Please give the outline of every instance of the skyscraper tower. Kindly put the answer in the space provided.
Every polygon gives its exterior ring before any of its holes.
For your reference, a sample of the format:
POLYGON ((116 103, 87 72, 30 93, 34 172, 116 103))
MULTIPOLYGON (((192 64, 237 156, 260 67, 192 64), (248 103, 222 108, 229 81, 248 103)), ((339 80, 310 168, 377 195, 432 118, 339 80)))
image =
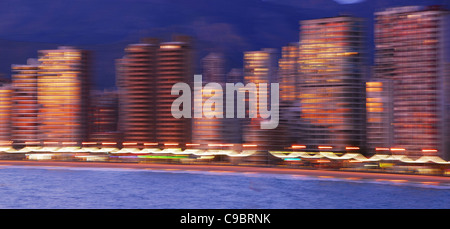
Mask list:
POLYGON ((226 74, 226 82, 229 83, 236 83, 243 82, 242 78, 243 78, 243 69, 233 68, 226 74))
MULTIPOLYGON (((204 117, 200 118, 194 118, 192 126, 192 137, 193 142, 202 144, 202 146, 208 146, 208 144, 214 144, 225 143, 227 139, 224 139, 224 119, 215 117, 209 118, 204 117)), ((202 59, 202 78, 203 86, 211 82, 220 84, 223 88, 224 76, 224 65, 225 61, 223 55, 216 53, 211 53, 202 59)), ((202 104, 216 92, 206 89, 202 89, 202 96, 200 99, 202 104)))
POLYGON ((0 85, 0 142, 7 142, 11 141, 11 110, 13 106, 12 101, 12 95, 13 91, 12 87, 10 83, 1 82, 0 85))
POLYGON ((220 53, 216 53, 212 52, 213 53, 210 53, 202 59, 202 74, 203 82, 207 83, 210 82, 222 83, 225 82, 225 59, 224 55, 220 53))
POLYGON ((365 84, 364 79, 365 51, 364 28, 362 19, 349 16, 339 16, 337 17, 300 21, 300 72, 301 76, 299 87, 301 111, 301 131, 304 135, 304 144, 313 149, 320 150, 346 151, 346 147, 365 147, 365 84))
MULTIPOLYGON (((233 136, 231 141, 229 142, 234 143, 242 143, 243 141, 243 133, 242 135, 243 127, 242 129, 243 121, 244 119, 237 118, 237 109, 235 109, 234 114, 234 118, 228 118, 225 120, 226 124, 226 130, 225 128, 226 135, 233 136)), ((243 69, 233 68, 226 74, 226 83, 232 83, 234 84, 243 82, 243 69)), ((235 97, 234 100, 234 104, 237 104, 237 97, 235 97)))
POLYGON ((283 47, 282 48, 281 57, 278 63, 278 75, 280 86, 280 100, 283 102, 291 102, 296 101, 298 97, 299 75, 299 43, 292 43, 288 45, 283 47))
POLYGON ((159 43, 156 39, 152 40, 148 39, 146 43, 132 44, 128 45, 125 50, 125 56, 117 61, 117 83, 120 108, 119 115, 119 128, 122 133, 124 142, 154 142, 156 139, 156 93, 157 71, 157 56, 159 47, 159 43))
POLYGON ((390 149, 393 145, 393 138, 392 117, 393 112, 392 101, 392 81, 385 79, 374 79, 366 83, 366 107, 367 111, 366 115, 367 121, 366 125, 367 143, 367 151, 369 154, 380 153, 389 153, 390 149))
MULTIPOLYGON (((257 91, 259 92, 255 102, 250 95, 247 100, 248 102, 246 118, 250 117, 249 116, 248 108, 252 109, 249 104, 255 103, 258 111, 260 106, 269 106, 269 104, 263 103, 260 100, 262 96, 267 96, 266 102, 269 103, 270 99, 270 83, 274 83, 277 82, 277 51, 274 49, 264 49, 257 51, 249 51, 244 53, 244 80, 245 84, 252 83, 256 84, 257 88, 262 83, 266 83, 268 86, 267 91, 257 91)), ((279 147, 279 140, 280 136, 276 134, 277 128, 273 129, 261 129, 261 122, 265 120, 258 115, 258 117, 246 119, 243 125, 243 143, 256 144, 259 149, 275 149, 279 147)))
POLYGON ((191 141, 191 120, 183 118, 179 119, 174 118, 171 113, 171 108, 172 102, 179 96, 170 94, 173 85, 179 82, 189 83, 193 77, 191 69, 192 62, 191 57, 191 43, 187 36, 178 36, 171 42, 159 42, 157 39, 151 38, 142 39, 141 43, 129 45, 125 51, 125 56, 121 59, 117 60, 117 82, 119 97, 119 111, 120 115, 119 128, 122 133, 124 142, 147 143, 145 142, 170 143, 175 143, 182 144, 191 141))
POLYGON ((281 53, 281 57, 278 62, 278 78, 280 90, 280 131, 282 131, 284 137, 283 144, 287 147, 295 143, 303 143, 301 137, 302 135, 300 131, 300 116, 299 93, 299 82, 300 78, 299 65, 299 42, 291 43, 286 46, 282 47, 281 53))
POLYGON ((39 62, 35 59, 28 59, 27 64, 23 65, 12 65, 12 82, 13 92, 12 96, 14 105, 12 108, 12 140, 16 146, 20 147, 25 146, 26 141, 27 143, 33 142, 37 145, 40 140, 39 135, 39 127, 38 114, 39 110, 38 99, 38 89, 37 85, 39 72, 39 62))
POLYGON ((171 90, 173 85, 179 82, 183 82, 192 85, 193 73, 192 67, 193 63, 192 56, 193 55, 191 38, 186 36, 175 36, 172 42, 164 42, 159 44, 158 58, 156 92, 157 92, 156 99, 156 141, 162 143, 175 143, 180 145, 191 142, 192 129, 191 124, 192 119, 185 118, 175 119, 171 112, 171 107, 172 103, 179 95, 171 95, 171 90))
POLYGON ((119 117, 118 112, 118 94, 116 90, 104 90, 102 91, 93 91, 91 95, 91 105, 89 113, 89 137, 90 141, 95 142, 111 142, 116 143, 119 138, 118 131, 118 121, 119 117))
POLYGON ((44 141, 57 142, 80 142, 87 137, 87 110, 89 105, 90 69, 90 55, 88 51, 77 49, 73 47, 62 46, 54 50, 42 50, 38 51, 39 63, 39 74, 37 82, 39 111, 38 115, 39 125, 39 138, 44 141))
POLYGON ((394 147, 401 149, 398 153, 404 153, 410 155, 438 155, 448 159, 449 148, 447 147, 449 134, 447 110, 449 102, 449 77, 445 72, 445 66, 450 60, 450 55, 448 51, 449 39, 448 27, 449 23, 449 11, 438 7, 407 6, 391 8, 375 13, 375 42, 376 48, 375 65, 375 77, 382 79, 391 80, 393 89, 393 120, 392 124, 394 132, 394 147))

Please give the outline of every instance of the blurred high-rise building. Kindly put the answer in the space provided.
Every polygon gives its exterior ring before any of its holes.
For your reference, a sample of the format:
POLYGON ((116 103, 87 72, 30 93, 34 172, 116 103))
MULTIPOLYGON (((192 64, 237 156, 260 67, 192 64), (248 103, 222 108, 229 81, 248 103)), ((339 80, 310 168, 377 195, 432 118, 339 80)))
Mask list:
POLYGON ((229 83, 236 83, 243 82, 243 70, 239 68, 232 68, 226 75, 226 82, 229 83))
POLYGON ((449 11, 437 6, 430 7, 409 6, 392 8, 375 13, 375 43, 376 47, 375 64, 375 76, 380 79, 388 79, 393 81, 393 119, 392 123, 394 132, 394 147, 398 149, 399 153, 404 153, 410 155, 438 155, 448 159, 449 150, 448 146, 449 128, 447 108, 449 103, 449 77, 445 72, 445 67, 450 59, 450 55, 448 51, 449 39, 449 11))
POLYGON ((118 133, 118 94, 116 90, 105 90, 101 91, 93 91, 91 95, 91 104, 89 114, 89 140, 93 142, 117 142, 120 136, 118 133))
POLYGON ((362 19, 349 16, 340 16, 336 17, 300 21, 300 75, 299 94, 301 109, 301 131, 303 135, 304 144, 309 148, 317 150, 332 150, 336 152, 343 152, 348 147, 359 147, 362 153, 365 145, 365 75, 365 44, 364 23, 362 19))
POLYGON ((190 83, 192 76, 192 50, 190 38, 183 36, 176 36, 172 42, 160 42, 156 39, 150 38, 145 38, 138 44, 132 44, 127 47, 125 51, 125 56, 121 59, 117 60, 117 82, 119 97, 119 110, 120 115, 119 128, 123 135, 123 141, 141 143, 151 142, 166 143, 175 143, 182 144, 191 141, 191 120, 185 118, 177 119, 172 116, 171 109, 172 102, 179 96, 170 94, 173 85, 179 82, 190 83))
MULTIPOLYGON (((201 118, 194 118, 192 121, 192 138, 193 142, 201 144, 201 146, 209 148, 208 145, 219 145, 223 143, 235 143, 236 134, 227 129, 233 129, 233 124, 230 119, 213 117, 211 118, 203 117, 201 118)), ((218 83, 223 89, 225 86, 224 82, 225 78, 225 60, 223 55, 219 53, 211 53, 202 59, 202 82, 203 86, 209 83, 218 83)), ((202 104, 217 92, 206 88, 205 87, 202 91, 201 101, 195 101, 197 98, 194 97, 194 102, 201 102, 202 104)), ((222 115, 226 112, 220 109, 212 111, 217 117, 221 111, 222 115)), ((223 104, 225 104, 225 95, 223 95, 223 104)))
POLYGON ((157 57, 159 46, 158 40, 154 39, 147 39, 146 41, 138 44, 131 44, 126 47, 124 57, 117 61, 117 83, 120 108, 119 117, 119 128, 122 133, 122 140, 125 142, 152 142, 156 141, 156 98, 157 68, 157 57))
POLYGON ((277 75, 276 77, 277 69, 277 65, 278 57, 277 59, 278 52, 276 49, 270 48, 266 48, 261 50, 255 51, 248 51, 244 53, 244 79, 245 83, 271 83, 277 81, 277 75))
POLYGON ((0 142, 7 142, 11 141, 11 114, 13 105, 12 102, 12 98, 13 90, 11 84, 9 83, 0 82, 0 142))
POLYGON ((202 78, 204 83, 212 82, 221 83, 225 82, 225 59, 224 54, 212 52, 214 53, 210 53, 202 59, 202 78))
POLYGON ((66 46, 61 46, 57 49, 51 50, 42 50, 38 51, 39 69, 37 82, 39 111, 38 115, 39 125, 39 138, 44 141, 55 142, 80 142, 87 138, 87 124, 88 114, 87 110, 89 106, 90 71, 91 59, 88 51, 66 46))
POLYGON ((280 88, 280 99, 281 103, 289 101, 289 102, 296 101, 298 97, 299 75, 299 43, 292 43, 288 45, 283 47, 282 48, 281 57, 278 64, 278 73, 280 88))
POLYGON ((256 96, 256 101, 252 101, 254 97, 250 96, 246 99, 248 103, 246 109, 246 115, 247 119, 244 121, 243 128, 243 142, 246 143, 257 145, 258 148, 265 149, 276 149, 280 147, 280 140, 281 136, 277 134, 278 128, 272 129, 261 129, 261 122, 265 120, 259 116, 259 107, 262 106, 270 107, 271 96, 270 91, 270 83, 278 83, 277 76, 277 50, 268 48, 257 51, 248 51, 244 53, 244 84, 254 83, 258 89, 258 96, 256 96), (249 118, 249 111, 251 103, 255 103, 258 111, 258 116, 255 118, 249 118), (260 83, 266 83, 268 86, 266 90, 259 90, 260 83), (261 100, 262 96, 267 96, 266 103, 262 103, 261 100))
MULTIPOLYGON (((224 142, 222 128, 223 130, 223 119, 214 117, 210 118, 203 117, 201 118, 194 118, 192 121, 192 138, 193 142, 202 144, 202 146, 206 146, 209 144, 215 144, 224 142)), ((211 82, 223 84, 224 70, 224 59, 223 55, 216 53, 211 53, 202 59, 202 87, 211 82)), ((194 103, 199 103, 203 104, 205 101, 215 94, 215 92, 207 89, 202 89, 202 97, 198 98, 194 97, 194 103), (201 101, 196 101, 198 99, 201 101)), ((212 111, 214 113, 218 111, 212 111)))
POLYGON ((392 145, 393 139, 392 116, 393 112, 392 101, 392 81, 385 79, 381 79, 375 80, 375 79, 366 83, 366 104, 367 114, 366 112, 367 120, 366 128, 367 134, 367 152, 371 154, 378 153, 388 153, 392 145))
POLYGON ((182 145, 183 144, 191 142, 191 134, 192 128, 191 119, 187 118, 182 118, 178 119, 174 117, 171 112, 171 107, 172 103, 179 95, 172 95, 171 90, 173 85, 179 82, 183 82, 192 85, 193 71, 193 58, 192 41, 190 37, 184 36, 175 36, 172 42, 163 42, 159 45, 157 70, 158 72, 156 86, 156 141, 162 143, 173 143, 182 145))
MULTIPOLYGON (((242 143, 243 141, 243 133, 242 135, 243 127, 242 129, 243 123, 243 119, 237 118, 237 109, 235 109, 234 114, 234 118, 227 118, 225 121, 225 125, 227 128, 223 131, 227 132, 225 134, 229 136, 234 136, 231 141, 231 143, 242 143)), ((243 82, 243 69, 239 68, 232 68, 226 75, 226 83, 232 83, 234 84, 243 82)), ((234 104, 237 104, 237 95, 234 99, 234 104)))
POLYGON ((280 91, 280 120, 279 127, 285 137, 283 143, 285 146, 289 146, 295 143, 302 143, 300 128, 300 106, 298 101, 299 93, 299 82, 300 78, 299 65, 299 42, 291 43, 286 46, 282 47, 281 53, 281 57, 278 62, 278 75, 280 91))
POLYGON ((26 65, 12 65, 12 85, 14 90, 12 95, 14 105, 12 109, 12 140, 17 147, 25 146, 25 143, 29 143, 34 142, 36 146, 40 140, 39 135, 39 127, 38 114, 39 110, 38 99, 38 84, 39 62, 35 59, 29 58, 26 65))

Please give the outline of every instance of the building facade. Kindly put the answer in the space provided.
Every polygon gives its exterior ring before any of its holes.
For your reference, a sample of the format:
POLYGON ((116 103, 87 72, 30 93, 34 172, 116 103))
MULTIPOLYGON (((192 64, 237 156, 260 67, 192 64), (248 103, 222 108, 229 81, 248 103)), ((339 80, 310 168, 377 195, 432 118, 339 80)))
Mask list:
POLYGON ((392 93, 393 93, 391 80, 373 80, 366 83, 366 96, 367 122, 366 126, 367 134, 367 150, 369 154, 382 153, 389 153, 390 149, 393 145, 393 128, 392 124, 393 114, 392 93))
POLYGON ((304 144, 313 150, 332 150, 336 152, 343 152, 348 147, 358 147, 364 153, 365 141, 365 84, 364 67, 366 59, 364 27, 363 19, 347 16, 300 21, 300 61, 299 65, 300 71, 299 95, 301 110, 301 131, 303 135, 304 144))
POLYGON ((0 83, 0 142, 3 144, 11 141, 11 136, 12 132, 11 123, 12 109, 13 105, 12 100, 13 91, 12 86, 10 83, 0 83))
POLYGON ((278 62, 278 75, 280 91, 280 129, 285 137, 283 141, 284 146, 288 147, 294 144, 303 142, 302 135, 300 128, 300 123, 299 84, 300 80, 299 55, 299 42, 291 43, 286 46, 282 47, 281 53, 281 57, 278 62))
POLYGON ((249 51, 244 53, 244 82, 246 86, 250 83, 255 84, 258 89, 257 96, 253 97, 250 94, 246 99, 246 118, 243 122, 243 143, 254 145, 258 148, 263 149, 278 149, 283 146, 281 144, 281 140, 284 137, 277 134, 280 130, 279 126, 274 129, 261 129, 261 122, 266 120, 260 117, 259 112, 261 106, 269 108, 270 106, 269 102, 271 97, 270 90, 270 83, 278 83, 277 74, 277 64, 278 60, 277 56, 278 54, 277 50, 268 48, 257 51, 249 51), (249 110, 255 108, 258 112, 257 117, 251 118, 249 110), (266 83, 269 87, 266 89, 259 90, 260 83, 266 83), (268 99, 260 101, 263 96, 268 99), (250 104, 257 104, 254 107, 250 104))
POLYGON ((191 83, 193 76, 191 68, 192 64, 192 50, 190 38, 183 36, 176 36, 172 42, 161 42, 157 39, 151 38, 145 38, 138 44, 132 44, 127 47, 125 51, 125 56, 116 62, 117 72, 117 82, 119 97, 119 112, 120 118, 119 125, 119 129, 123 137, 123 142, 129 142, 142 144, 149 143, 175 143, 181 145, 191 141, 191 120, 184 118, 177 119, 172 116, 171 109, 172 102, 179 96, 170 94, 173 85, 179 82, 191 83))
POLYGON ((156 87, 157 98, 156 101, 156 130, 157 134, 156 138, 157 142, 165 144, 169 143, 183 145, 192 141, 192 119, 186 118, 175 119, 171 112, 171 107, 172 103, 179 95, 171 95, 171 89, 173 85, 179 82, 183 82, 192 85, 193 77, 193 72, 192 68, 193 64, 193 50, 191 38, 186 36, 176 36, 172 42, 164 42, 159 45, 157 72, 158 71, 156 87))
POLYGON ((120 103, 119 114, 120 119, 119 124, 119 129, 122 134, 122 142, 154 142, 156 139, 156 99, 157 65, 157 56, 160 43, 156 40, 148 40, 145 43, 133 44, 128 45, 125 49, 125 56, 117 61, 117 77, 118 94, 120 103))
POLYGON ((445 66, 450 61, 448 49, 449 41, 448 24, 449 12, 439 7, 408 6, 391 8, 375 13, 375 42, 376 48, 375 65, 375 74, 377 78, 392 80, 393 84, 393 136, 394 140, 393 144, 394 148, 403 149, 399 153, 404 153, 412 156, 429 155, 437 155, 448 159, 448 127, 447 108, 449 100, 448 76, 445 72, 445 66))
MULTIPOLYGON (((236 133, 232 133, 235 127, 237 119, 227 119, 223 114, 226 114, 224 108, 212 111, 213 113, 207 115, 215 117, 209 118, 205 117, 199 118, 194 118, 192 121, 192 139, 194 143, 200 143, 202 148, 213 148, 228 143, 238 143, 236 133), (218 118, 216 117, 222 115, 224 118, 218 118)), ((202 79, 203 87, 208 83, 217 83, 223 88, 225 88, 225 60, 223 54, 217 53, 210 53, 202 59, 202 79)), ((215 95, 215 91, 207 88, 202 88, 202 94, 201 101, 195 101, 197 98, 194 97, 194 102, 201 102, 202 106, 209 98, 215 95)), ((226 98, 225 94, 222 94, 223 98, 222 104, 225 104, 226 98)))
POLYGON ((25 65, 12 65, 12 86, 14 90, 12 96, 13 100, 12 117, 11 123, 12 127, 12 134, 11 139, 17 147, 25 146, 28 143, 34 142, 35 143, 40 142, 39 133, 39 129, 38 114, 39 110, 37 85, 39 68, 39 62, 35 59, 28 59, 27 64, 25 65))
POLYGON ((117 141, 121 136, 119 135, 118 128, 119 115, 118 108, 118 94, 116 90, 105 90, 101 91, 93 91, 91 95, 91 104, 89 112, 89 140, 92 142, 108 142, 113 145, 117 145, 117 141))
POLYGON ((39 113, 38 112, 39 132, 39 139, 45 142, 80 142, 86 139, 88 135, 88 115, 90 84, 90 71, 91 59, 88 51, 66 46, 61 46, 57 49, 51 50, 42 50, 38 51, 39 69, 37 82, 39 113))

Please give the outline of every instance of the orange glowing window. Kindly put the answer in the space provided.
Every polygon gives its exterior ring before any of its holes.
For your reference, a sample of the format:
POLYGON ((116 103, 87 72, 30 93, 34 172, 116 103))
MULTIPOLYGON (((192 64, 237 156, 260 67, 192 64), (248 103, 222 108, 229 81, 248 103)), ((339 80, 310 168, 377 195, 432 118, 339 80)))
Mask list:
POLYGON ((379 107, 383 105, 382 103, 374 103, 370 102, 365 104, 367 105, 365 106, 370 107, 379 107))
POLYGON ((245 144, 241 146, 245 147, 257 147, 257 145, 255 144, 245 144))
POLYGON ((380 102, 383 100, 380 98, 366 98, 366 101, 369 102, 380 102))
POLYGON ((181 48, 181 46, 177 45, 161 45, 160 48, 163 49, 174 49, 181 48))
POLYGON ((157 147, 158 143, 144 143, 144 146, 151 146, 149 145, 155 146, 156 145, 157 147))
POLYGON ((177 146, 180 144, 178 143, 164 143, 164 146, 177 146))
POLYGON ((392 148, 389 150, 394 151, 404 151, 407 149, 401 148, 392 148))
POLYGON ((186 146, 200 146, 200 144, 196 143, 187 143, 186 146))
POLYGON ((382 88, 366 88, 366 91, 369 92, 381 92, 382 90, 382 88))
POLYGON ((370 123, 378 123, 382 121, 382 119, 380 118, 369 118, 368 121, 370 123))
POLYGON ((368 107, 370 108, 367 108, 368 112, 383 112, 384 110, 384 108, 380 107, 374 107, 376 108, 372 107, 368 107))
POLYGON ((366 86, 369 87, 382 87, 383 83, 381 82, 366 82, 366 86))
POLYGON ((422 149, 422 152, 429 153, 436 153, 439 151, 435 149, 422 149))

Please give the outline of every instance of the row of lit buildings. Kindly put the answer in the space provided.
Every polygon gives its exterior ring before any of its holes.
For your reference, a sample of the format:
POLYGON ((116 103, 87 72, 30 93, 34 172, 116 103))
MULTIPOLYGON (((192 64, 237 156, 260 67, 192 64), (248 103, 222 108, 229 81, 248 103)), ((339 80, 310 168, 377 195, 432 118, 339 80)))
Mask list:
POLYGON ((26 65, 12 65, 12 78, 10 83, 4 83, 1 88, 2 112, 2 127, 1 137, 3 141, 13 140, 16 145, 33 144, 38 144, 42 141, 51 142, 76 142, 88 135, 88 117, 89 97, 90 72, 89 68, 90 60, 89 52, 69 47, 61 47, 56 50, 39 50, 37 59, 29 59, 26 65))
POLYGON ((244 143, 257 145, 261 148, 287 149, 293 146, 297 149, 310 151, 361 152, 370 154, 377 153, 397 153, 413 155, 437 155, 449 158, 449 111, 450 45, 449 11, 438 6, 423 7, 415 6, 391 8, 375 13, 375 29, 374 34, 375 54, 373 67, 369 61, 366 20, 350 16, 342 16, 300 21, 300 42, 294 42, 282 48, 280 58, 275 49, 267 49, 245 52, 243 60, 243 83, 280 83, 280 126, 273 130, 263 130, 259 128, 260 119, 247 119, 242 122, 242 139, 244 143))
MULTIPOLYGON (((123 57, 116 61, 116 90, 95 92, 90 89, 90 52, 70 47, 38 51, 38 59, 31 59, 25 65, 12 65, 12 83, 4 83, 0 88, 0 141, 11 141, 18 147, 26 145, 96 143, 148 146, 164 145, 168 146, 227 147, 242 143, 256 149, 299 149, 307 151, 321 151, 373 153, 403 153, 413 155, 438 155, 448 159, 449 115, 449 88, 450 67, 448 11, 438 7, 393 7, 375 14, 375 57, 373 66, 369 63, 365 20, 350 16, 342 16, 300 21, 300 39, 282 48, 280 54, 275 48, 244 52, 242 69, 225 70, 225 56, 213 52, 201 60, 204 83, 280 83, 279 124, 276 129, 260 129, 261 118, 231 119, 208 118, 176 119, 171 114, 172 103, 178 96, 171 93, 173 84, 180 82, 193 83, 194 48, 190 37, 178 36, 171 41, 146 38, 125 48, 123 57)), ((203 100, 214 92, 203 91, 203 100)))

